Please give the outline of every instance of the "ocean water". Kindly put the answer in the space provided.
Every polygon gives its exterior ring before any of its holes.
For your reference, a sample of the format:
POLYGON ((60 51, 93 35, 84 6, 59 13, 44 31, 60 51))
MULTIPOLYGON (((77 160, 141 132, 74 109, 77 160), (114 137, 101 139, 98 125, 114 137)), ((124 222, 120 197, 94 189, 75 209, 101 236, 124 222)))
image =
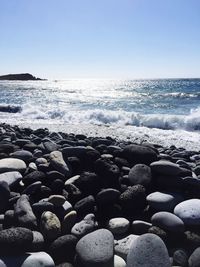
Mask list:
MULTIPOLYGON (((76 80, 54 81, 0 81, 0 122, 5 122, 13 124, 18 124, 44 126, 51 127, 53 124, 55 128, 71 126, 75 130, 85 129, 86 134, 88 129, 97 129, 97 125, 109 133, 113 128, 113 133, 117 132, 121 135, 128 138, 133 137, 132 135, 142 131, 146 136, 150 136, 150 141, 154 136, 155 141, 160 138, 159 135, 167 136, 172 142, 176 135, 178 140, 182 140, 184 136, 188 136, 187 142, 191 142, 194 137, 194 142, 193 149, 200 150, 198 146, 200 125, 200 79, 159 79, 157 80, 76 80)), ((186 146, 184 142, 182 146, 186 146)))

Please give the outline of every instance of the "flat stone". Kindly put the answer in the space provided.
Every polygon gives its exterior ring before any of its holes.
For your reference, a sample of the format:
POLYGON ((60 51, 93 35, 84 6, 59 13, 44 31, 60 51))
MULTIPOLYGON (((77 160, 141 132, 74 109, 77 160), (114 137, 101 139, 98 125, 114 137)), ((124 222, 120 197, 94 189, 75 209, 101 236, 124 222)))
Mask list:
POLYGON ((135 242, 139 236, 138 235, 134 235, 132 234, 124 238, 119 240, 115 240, 115 246, 114 248, 115 254, 121 257, 126 261, 127 260, 127 256, 131 246, 133 242, 135 242))
POLYGON ((171 265, 170 260, 167 249, 163 241, 157 235, 151 234, 144 234, 137 238, 138 239, 134 242, 132 244, 127 257, 127 267, 139 267, 143 266, 154 267, 170 267, 171 265))
POLYGON ((114 243, 114 239, 112 233, 106 229, 100 229, 88 234, 79 240, 76 247, 77 259, 77 266, 80 267, 87 266, 94 267, 98 266, 105 267, 113 267, 114 263, 114 249, 113 251, 114 243))
POLYGON ((177 193, 167 192, 154 192, 150 194, 149 194, 146 199, 150 207, 156 210, 161 211, 173 211, 173 210, 176 205, 184 200, 183 196, 177 193))
POLYGON ((0 181, 4 181, 7 182, 8 186, 11 188, 17 184, 22 180, 22 176, 20 172, 16 171, 13 171, 9 172, 5 172, 1 174, 0 175, 0 181))
POLYGON ((2 173, 14 171, 19 171, 20 173, 24 173, 26 169, 26 164, 23 160, 19 159, 11 158, 3 158, 5 159, 0 159, 0 173, 2 173))
POLYGON ((184 224, 182 220, 177 216, 169 212, 158 212, 153 215, 151 219, 152 223, 153 226, 157 226, 166 231, 177 233, 175 232, 184 232, 184 224))
POLYGON ((128 231, 130 224, 130 222, 125 218, 113 218, 111 219, 110 219, 108 223, 108 228, 107 226, 108 230, 110 230, 115 236, 115 234, 117 235, 124 234, 128 231))
POLYGON ((200 199, 190 199, 180 203, 176 206, 174 210, 174 214, 181 218, 185 225, 200 225, 200 199))
POLYGON ((41 219, 40 228, 41 232, 46 240, 50 240, 50 241, 54 240, 60 236, 61 230, 61 224, 57 216, 53 213, 49 211, 47 211, 42 214, 41 219))
POLYGON ((180 174, 181 173, 181 169, 178 164, 176 164, 166 160, 158 160, 160 161, 156 161, 150 164, 150 166, 153 172, 160 174, 167 175, 176 176, 180 174))

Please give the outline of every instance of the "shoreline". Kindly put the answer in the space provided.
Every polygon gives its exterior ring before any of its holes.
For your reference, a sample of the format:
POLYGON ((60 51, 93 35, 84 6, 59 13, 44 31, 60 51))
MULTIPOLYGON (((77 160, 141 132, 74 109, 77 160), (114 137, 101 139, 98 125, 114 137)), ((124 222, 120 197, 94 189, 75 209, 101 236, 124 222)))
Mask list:
MULTIPOLYGON (((178 148, 184 148, 191 151, 200 151, 200 132, 191 132, 184 130, 180 129, 174 130, 166 130, 155 128, 142 127, 134 126, 123 126, 111 125, 107 126, 105 125, 83 124, 63 124, 45 123, 42 121, 35 123, 15 121, 11 121, 7 124, 12 125, 12 126, 17 125, 20 127, 28 127, 34 130, 41 128, 46 128, 53 132, 61 132, 69 134, 71 133, 78 134, 82 134, 86 135, 90 137, 102 137, 104 138, 108 136, 120 141, 127 141, 134 142, 138 144, 145 142, 147 142, 166 147, 170 147, 172 144, 178 148)), ((6 123, 7 119, 5 122, 0 122, 1 123, 6 123)))

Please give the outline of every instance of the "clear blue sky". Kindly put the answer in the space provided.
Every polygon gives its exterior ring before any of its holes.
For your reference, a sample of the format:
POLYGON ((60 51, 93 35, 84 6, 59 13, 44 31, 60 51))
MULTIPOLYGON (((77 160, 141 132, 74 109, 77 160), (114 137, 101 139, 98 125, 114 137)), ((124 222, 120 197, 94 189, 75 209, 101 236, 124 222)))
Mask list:
POLYGON ((151 78, 174 77, 200 77, 200 0, 194 0, 0 0, 0 74, 12 73, 29 72, 37 76, 53 79, 84 78, 151 78))

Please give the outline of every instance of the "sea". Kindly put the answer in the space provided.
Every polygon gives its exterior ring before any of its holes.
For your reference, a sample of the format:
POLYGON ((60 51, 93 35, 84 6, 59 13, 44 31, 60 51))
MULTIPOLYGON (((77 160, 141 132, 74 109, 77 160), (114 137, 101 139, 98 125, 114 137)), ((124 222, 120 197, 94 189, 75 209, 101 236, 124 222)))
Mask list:
POLYGON ((72 79, 74 80, 34 81, 0 81, 0 122, 27 127, 37 128, 46 127, 53 131, 64 131, 70 133, 82 133, 91 136, 99 136, 103 137, 110 136, 122 140, 130 140, 138 143, 147 142, 169 146, 173 145, 191 150, 200 151, 200 79, 162 79, 140 80, 118 80, 72 79))

